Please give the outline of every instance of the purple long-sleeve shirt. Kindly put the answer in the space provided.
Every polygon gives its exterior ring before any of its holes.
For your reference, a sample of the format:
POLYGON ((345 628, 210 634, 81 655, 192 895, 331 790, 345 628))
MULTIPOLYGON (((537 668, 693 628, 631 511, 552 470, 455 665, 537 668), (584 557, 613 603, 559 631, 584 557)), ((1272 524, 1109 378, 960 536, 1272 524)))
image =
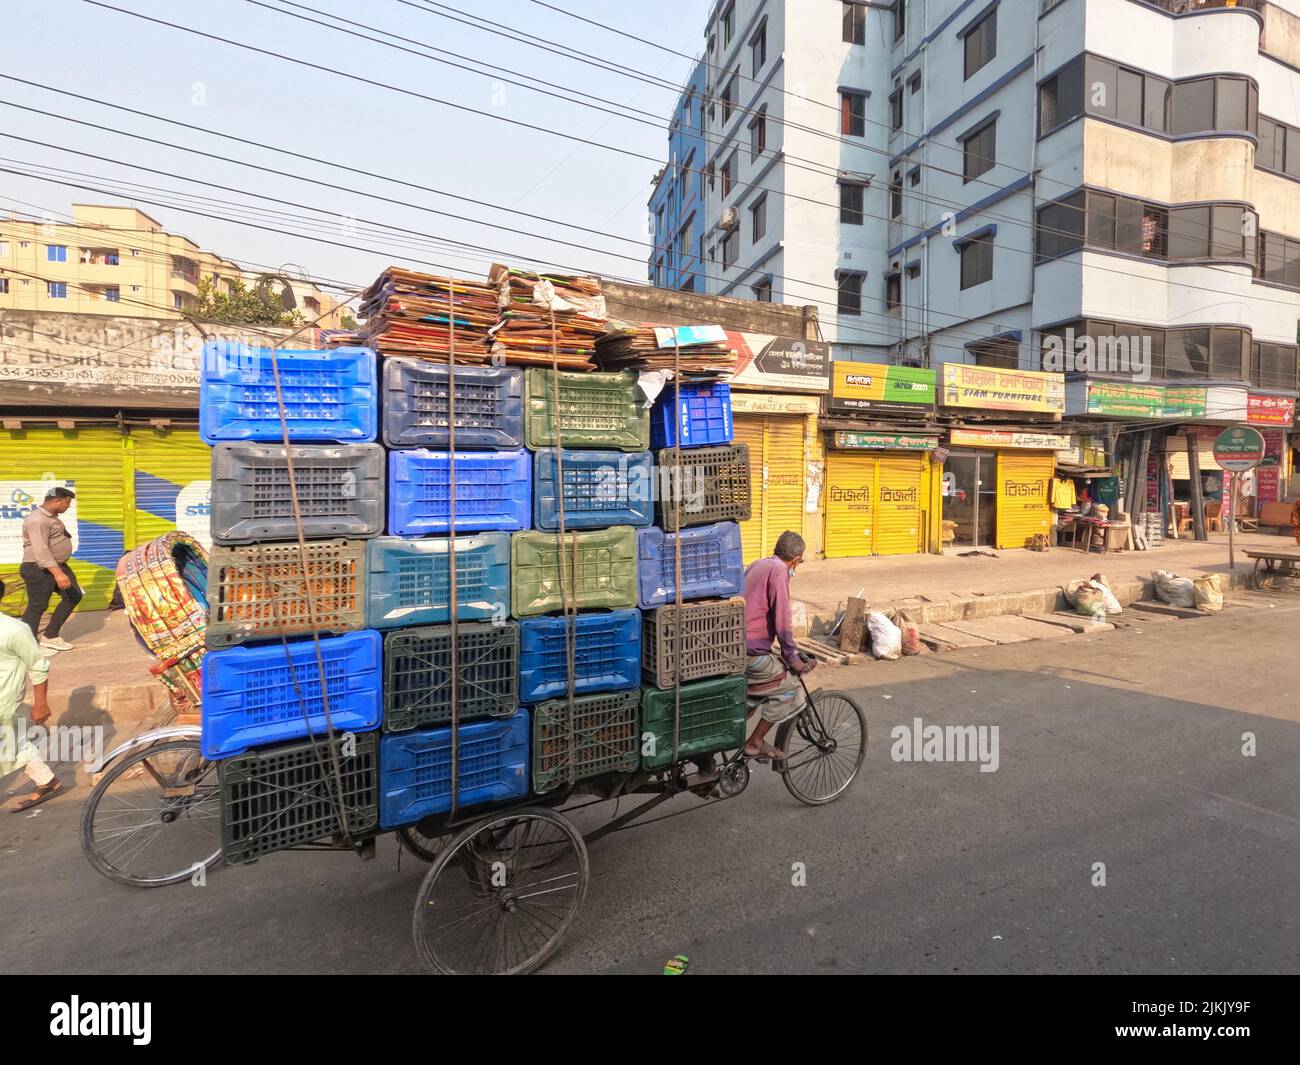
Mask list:
POLYGON ((793 636, 789 592, 790 571, 785 562, 773 555, 750 564, 745 571, 744 596, 746 603, 746 623, 747 651, 752 654, 771 653, 773 640, 778 640, 787 664, 797 659, 798 653, 793 636))

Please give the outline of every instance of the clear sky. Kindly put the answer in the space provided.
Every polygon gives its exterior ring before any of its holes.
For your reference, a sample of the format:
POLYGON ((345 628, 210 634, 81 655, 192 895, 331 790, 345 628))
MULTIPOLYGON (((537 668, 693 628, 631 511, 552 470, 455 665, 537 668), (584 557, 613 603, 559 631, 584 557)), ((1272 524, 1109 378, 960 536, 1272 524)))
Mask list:
MULTIPOLYGON (((679 92, 455 22, 468 13, 681 86, 691 61, 582 23, 528 0, 367 0, 102 0, 107 4, 265 49, 261 55, 79 0, 46 0, 14 6, 7 15, 4 74, 327 160, 322 166, 0 78, 0 100, 107 127, 93 128, 0 104, 0 169, 77 171, 71 182, 119 191, 118 196, 0 172, 0 209, 65 216, 73 202, 135 203, 174 231, 242 264, 302 266, 311 275, 364 286, 389 262, 480 277, 490 262, 544 263, 644 281, 649 239, 645 207, 652 177, 667 153, 666 121, 679 92), (644 124, 504 82, 505 77, 534 86, 538 78, 587 93, 602 105, 650 112, 644 124), (482 116, 285 61, 291 57, 488 112, 482 116), (354 33, 399 35, 403 52, 285 14, 327 21, 318 12, 350 19, 354 33), (422 44, 504 69, 485 76, 454 68, 420 53, 422 44), (184 211, 182 205, 279 229, 312 230, 333 245, 184 211), (624 155, 500 121, 491 114, 623 148, 624 155), (346 187, 338 190, 248 169, 227 160, 237 159, 346 187), (612 234, 604 237, 509 214, 506 207, 612 234), (489 208, 385 181, 384 176, 487 202, 489 208), (95 159, 17 140, 14 135, 94 154, 95 159), (442 211, 451 217, 364 196, 366 192, 442 211), (501 250, 497 255, 447 246, 447 240, 501 250), (121 194, 125 182, 165 190, 121 194), (142 134, 165 142, 153 145, 111 131, 142 134), (178 175, 164 176, 133 169, 128 163, 178 175), (485 221, 526 231, 521 234, 488 227, 485 221), (196 178, 230 187, 230 191, 198 185, 196 178), (212 152, 218 159, 192 155, 184 147, 212 152), (414 231, 394 234, 371 223, 414 231), (340 171, 332 162, 366 172, 340 171)), ((554 5, 694 56, 700 52, 709 0, 657 0, 650 4, 611 4, 585 0, 550 0, 554 5)))

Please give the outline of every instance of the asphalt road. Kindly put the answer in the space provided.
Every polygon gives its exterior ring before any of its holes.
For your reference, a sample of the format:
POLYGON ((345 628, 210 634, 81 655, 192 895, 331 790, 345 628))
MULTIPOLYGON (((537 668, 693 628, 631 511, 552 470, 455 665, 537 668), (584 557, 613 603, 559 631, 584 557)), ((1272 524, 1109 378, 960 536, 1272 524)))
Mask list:
MULTIPOLYGON (((658 809, 677 816, 615 834, 593 845, 591 889, 577 926, 546 972, 658 972, 668 958, 683 952, 698 973, 1274 973, 1300 969, 1300 599, 1293 593, 1277 605, 1190 621, 1141 620, 1117 632, 819 671, 821 685, 851 690, 867 710, 873 739, 863 772, 846 799, 817 810, 794 803, 775 774, 761 769, 742 797, 711 805, 685 795, 658 809), (890 730, 920 717, 924 723, 998 726, 998 771, 980 772, 977 763, 895 762, 890 730), (1255 734, 1256 755, 1242 755, 1244 733, 1255 734), (807 883, 796 887, 795 864, 802 863, 807 883)), ((210 874, 207 886, 138 891, 102 880, 81 858, 78 840, 79 793, 47 803, 38 816, 0 814, 0 970, 9 972, 174 973, 419 972, 410 937, 411 909, 424 868, 384 837, 371 863, 342 854, 287 853, 210 874)), ((605 804, 576 816, 589 829, 613 811, 605 804)))

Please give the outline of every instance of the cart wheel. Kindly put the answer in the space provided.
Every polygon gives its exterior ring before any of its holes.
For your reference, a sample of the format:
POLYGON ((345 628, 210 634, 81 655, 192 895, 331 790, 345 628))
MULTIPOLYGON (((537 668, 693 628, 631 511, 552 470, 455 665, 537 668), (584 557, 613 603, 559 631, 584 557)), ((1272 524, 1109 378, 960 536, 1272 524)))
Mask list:
POLYGON ((406 850, 420 860, 429 863, 434 862, 442 851, 446 841, 446 835, 430 836, 423 833, 417 825, 408 825, 396 830, 396 835, 399 842, 406 850))
POLYGON ((867 748, 867 723, 864 711, 844 692, 819 690, 810 693, 808 706, 792 720, 779 726, 775 745, 785 752, 786 758, 777 765, 787 788, 798 801, 808 805, 826 805, 846 793, 864 760, 867 748))
POLYGON ((441 850, 421 885, 413 915, 413 933, 417 953, 428 967, 443 974, 523 974, 540 967, 556 950, 575 919, 585 897, 589 879, 588 855, 581 835, 565 817, 544 808, 527 808, 486 818, 467 827, 441 850))

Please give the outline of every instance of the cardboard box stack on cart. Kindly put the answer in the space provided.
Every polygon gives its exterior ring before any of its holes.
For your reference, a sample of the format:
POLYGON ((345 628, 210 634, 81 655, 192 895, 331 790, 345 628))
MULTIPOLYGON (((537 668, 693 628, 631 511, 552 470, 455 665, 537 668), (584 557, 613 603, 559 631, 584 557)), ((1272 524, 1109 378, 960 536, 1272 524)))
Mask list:
MULTIPOLYGON (((749 515, 748 460, 732 440, 729 392, 716 377, 664 387, 651 410, 637 369, 556 371, 537 364, 536 321, 549 331, 556 283, 499 267, 494 276, 504 317, 529 320, 516 365, 485 326, 483 284, 390 269, 369 290, 361 336, 375 346, 308 352, 213 344, 205 347, 201 408, 203 438, 213 447, 212 553, 202 711, 204 753, 220 762, 224 854, 229 863, 341 835, 357 840, 451 811, 453 704, 457 723, 457 809, 554 793, 590 777, 661 769, 673 760, 740 746, 745 726, 744 621, 739 521, 749 515), (655 494, 668 477, 683 489, 679 499, 655 494), (527 284, 534 284, 538 307, 526 308, 527 284), (474 313, 455 310, 463 294, 474 313)), ((597 302, 556 309, 571 340, 591 334, 597 302)), ((590 302, 594 279, 563 278, 558 291, 590 302)))

